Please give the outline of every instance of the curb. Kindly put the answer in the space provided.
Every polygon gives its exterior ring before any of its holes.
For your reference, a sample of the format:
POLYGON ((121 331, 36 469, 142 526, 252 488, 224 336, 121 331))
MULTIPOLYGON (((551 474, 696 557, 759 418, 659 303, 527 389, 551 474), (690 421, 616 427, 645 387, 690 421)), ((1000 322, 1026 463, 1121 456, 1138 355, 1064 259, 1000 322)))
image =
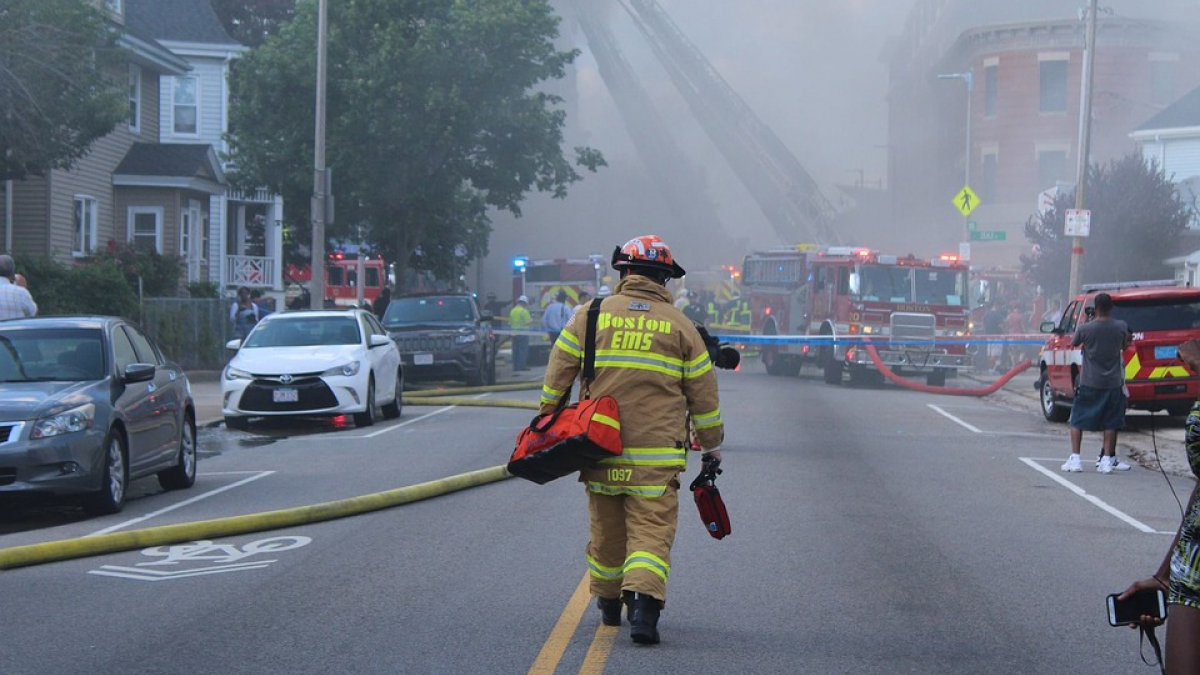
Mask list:
POLYGON ((501 465, 414 485, 337 501, 232 517, 171 525, 0 549, 0 569, 9 569, 137 549, 225 536, 239 535, 337 519, 385 509, 511 478, 505 466, 501 465))

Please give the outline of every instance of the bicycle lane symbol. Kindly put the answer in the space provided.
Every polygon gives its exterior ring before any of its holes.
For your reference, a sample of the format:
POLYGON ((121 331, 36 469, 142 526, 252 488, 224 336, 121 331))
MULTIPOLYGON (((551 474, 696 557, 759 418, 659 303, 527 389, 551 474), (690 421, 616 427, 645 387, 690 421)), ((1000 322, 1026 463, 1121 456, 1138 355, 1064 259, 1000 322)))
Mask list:
POLYGON ((260 556, 301 548, 312 542, 311 538, 303 536, 280 536, 252 541, 240 547, 235 544, 204 540, 169 546, 148 548, 141 551, 143 555, 160 559, 136 563, 133 567, 114 565, 105 565, 95 570, 89 570, 89 574, 145 581, 159 581, 266 568, 278 559, 264 559, 260 556))

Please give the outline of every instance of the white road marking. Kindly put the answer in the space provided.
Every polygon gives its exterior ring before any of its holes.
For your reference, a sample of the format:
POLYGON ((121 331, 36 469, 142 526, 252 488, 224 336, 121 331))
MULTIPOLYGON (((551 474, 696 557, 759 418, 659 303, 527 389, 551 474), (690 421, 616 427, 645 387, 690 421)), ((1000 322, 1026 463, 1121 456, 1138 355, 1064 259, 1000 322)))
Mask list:
MULTIPOLYGON (((968 423, 943 409, 941 406, 933 404, 927 404, 930 408, 963 427, 974 433, 998 436, 1021 437, 1042 438, 1047 438, 1046 434, 1031 432, 986 431, 978 428, 968 423)), ((959 407, 967 407, 965 406, 956 406, 959 407)))
POLYGON ((1038 463, 1038 461, 1061 461, 1057 459, 1051 460, 1040 460, 1036 458, 1020 457, 1021 461, 1101 509, 1139 530, 1145 533, 1174 535, 1175 531, 1169 532, 1158 531, 1103 501, 1038 463))
POLYGON ((196 570, 184 570, 173 572, 166 572, 119 566, 107 565, 95 570, 89 570, 88 574, 121 578, 143 581, 161 581, 231 572, 266 568, 276 560, 266 560, 248 563, 214 567, 196 570))
POLYGON ((931 409, 972 432, 979 434, 984 432, 978 428, 973 426, 953 415, 947 412, 937 405, 931 404, 927 404, 931 409))
MULTIPOLYGON (((108 533, 125 528, 131 525, 139 523, 169 512, 192 504, 215 495, 251 482, 275 473, 275 471, 259 471, 246 478, 231 484, 215 489, 153 512, 100 530, 84 536, 95 536, 108 533)), ((228 472, 232 473, 242 473, 240 472, 228 472)))

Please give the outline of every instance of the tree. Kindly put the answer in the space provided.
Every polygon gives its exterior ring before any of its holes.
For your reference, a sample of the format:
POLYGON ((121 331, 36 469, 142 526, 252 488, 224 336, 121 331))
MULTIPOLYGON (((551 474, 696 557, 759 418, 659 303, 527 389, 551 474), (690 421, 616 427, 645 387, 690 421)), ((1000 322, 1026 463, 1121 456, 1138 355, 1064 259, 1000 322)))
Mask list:
POLYGON ((269 36, 274 34, 291 19, 295 11, 296 0, 211 0, 214 10, 230 35, 243 44, 252 47, 261 46, 269 36))
POLYGON ((93 142, 107 134, 129 114, 124 91, 125 75, 117 33, 101 9, 88 0, 6 0, 0 4, 0 179, 18 179, 52 170, 69 168, 87 152, 93 142))
MULTIPOLYGON (((1180 200, 1175 186, 1152 159, 1148 161, 1135 152, 1102 166, 1097 164, 1089 167, 1086 180, 1086 206, 1091 212, 1090 236, 1084 239, 1085 254, 1081 266, 1080 283, 1093 283, 1165 278, 1172 274, 1163 261, 1177 253, 1179 237, 1195 214, 1180 200)), ((1031 216, 1025 224, 1025 236, 1034 246, 1034 254, 1021 256, 1023 267, 1033 280, 1051 293, 1065 292, 1069 284, 1072 239, 1064 235, 1065 211, 1074 208, 1075 199, 1072 193, 1059 196, 1053 208, 1044 214, 1031 216)))
MULTIPOLYGON (((568 186, 582 178, 561 149, 565 113, 556 106, 562 99, 535 88, 548 80, 560 78, 578 53, 555 50, 558 21, 546 0, 361 0, 329 3, 328 163, 333 169, 338 224, 330 229, 330 236, 350 234, 363 224, 370 240, 401 268, 414 262, 452 278, 486 251, 490 208, 505 209, 519 216, 522 197, 533 188, 564 198, 568 186)), ((316 2, 299 3, 295 18, 260 48, 233 65, 230 149, 239 171, 234 180, 272 187, 284 195, 288 220, 301 245, 308 239, 314 129, 316 2)), ((576 147, 575 164, 594 171, 605 162, 599 152, 576 147)))

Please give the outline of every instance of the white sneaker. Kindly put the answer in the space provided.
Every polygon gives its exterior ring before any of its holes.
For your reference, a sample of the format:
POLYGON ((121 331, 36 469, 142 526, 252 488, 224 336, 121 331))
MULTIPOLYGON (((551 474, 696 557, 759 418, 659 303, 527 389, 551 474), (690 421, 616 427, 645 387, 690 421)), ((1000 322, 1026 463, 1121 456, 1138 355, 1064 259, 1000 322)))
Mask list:
POLYGON ((1072 454, 1060 469, 1064 472, 1082 472, 1082 467, 1080 457, 1078 454, 1072 454))
POLYGON ((1097 468, 1097 472, 1104 474, 1110 474, 1113 469, 1113 458, 1108 456, 1103 456, 1097 468))
POLYGON ((1132 467, 1128 464, 1122 461, 1116 457, 1112 457, 1111 470, 1114 471, 1129 471, 1132 467))

